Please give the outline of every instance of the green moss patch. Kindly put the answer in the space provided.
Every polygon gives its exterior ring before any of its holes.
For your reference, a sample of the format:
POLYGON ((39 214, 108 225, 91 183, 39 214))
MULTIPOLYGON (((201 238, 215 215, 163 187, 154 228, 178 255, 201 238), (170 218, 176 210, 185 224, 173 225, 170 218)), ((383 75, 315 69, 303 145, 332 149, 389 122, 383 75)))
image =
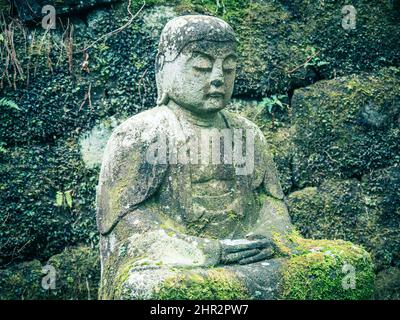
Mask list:
POLYGON ((46 299, 63 300, 78 299, 85 300, 96 299, 100 277, 100 265, 98 248, 78 247, 76 248, 68 248, 61 253, 51 257, 47 263, 41 263, 37 260, 14 265, 0 270, 0 300, 29 300, 46 299), (43 269, 44 266, 51 266, 55 272, 55 289, 49 289, 50 282, 46 282, 43 288, 42 283, 49 274, 49 269, 43 269))
POLYGON ((249 297, 243 284, 230 272, 223 269, 216 268, 210 270, 203 274, 189 271, 184 272, 181 274, 168 278, 155 290, 154 297, 155 299, 166 300, 235 300, 245 299, 249 297))
POLYGON ((310 240, 304 239, 296 235, 291 235, 288 240, 294 245, 294 250, 295 254, 288 258, 283 267, 283 282, 282 299, 307 300, 356 300, 369 299, 372 297, 374 288, 374 276, 372 260, 369 254, 362 248, 351 243, 339 240, 334 241, 326 240, 310 240))

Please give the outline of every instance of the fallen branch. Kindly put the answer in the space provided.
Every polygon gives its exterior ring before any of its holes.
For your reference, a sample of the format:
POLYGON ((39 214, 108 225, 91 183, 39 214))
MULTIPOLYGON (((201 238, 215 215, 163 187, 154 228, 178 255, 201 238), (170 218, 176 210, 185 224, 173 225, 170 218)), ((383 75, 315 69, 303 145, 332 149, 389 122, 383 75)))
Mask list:
POLYGON ((82 108, 86 102, 87 100, 88 102, 88 104, 91 110, 93 110, 92 106, 91 95, 91 84, 90 82, 88 90, 85 94, 84 99, 81 104, 79 110, 80 112, 82 108))
POLYGON ((134 20, 140 13, 143 9, 145 7, 146 3, 145 0, 142 6, 136 14, 134 16, 130 10, 131 2, 131 0, 129 0, 128 7, 127 5, 127 10, 131 17, 129 21, 127 23, 120 27, 102 36, 93 42, 88 46, 82 50, 81 51, 81 52, 85 52, 90 48, 103 39, 110 36, 120 32, 130 25, 134 20))
POLYGON ((307 64, 315 57, 319 54, 320 50, 318 51, 307 59, 302 65, 298 66, 292 70, 287 72, 290 74, 296 71, 307 64))
MULTIPOLYGON (((148 68, 147 68, 142 75, 138 83, 138 89, 140 100, 142 100, 141 90, 142 82, 148 70, 148 68)), ((143 82, 145 93, 147 92, 146 86, 144 82, 143 82)))

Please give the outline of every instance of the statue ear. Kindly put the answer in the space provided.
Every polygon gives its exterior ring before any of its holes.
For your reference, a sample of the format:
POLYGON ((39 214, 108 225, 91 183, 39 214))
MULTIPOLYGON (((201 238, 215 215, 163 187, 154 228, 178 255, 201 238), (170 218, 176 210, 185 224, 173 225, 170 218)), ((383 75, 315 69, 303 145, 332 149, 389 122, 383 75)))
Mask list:
POLYGON ((169 96, 167 92, 160 92, 157 100, 157 105, 167 105, 169 101, 169 96))
POLYGON ((163 81, 162 76, 162 70, 164 66, 165 61, 165 57, 163 53, 158 53, 156 59, 156 80, 158 97, 157 100, 157 105, 167 105, 169 100, 169 98, 168 93, 164 90, 162 85, 163 81))
POLYGON ((163 86, 163 80, 162 73, 163 73, 162 69, 164 65, 164 56, 162 55, 157 57, 157 63, 161 62, 159 63, 161 64, 157 64, 156 73, 156 81, 158 98, 157 99, 157 104, 158 106, 163 105, 167 105, 169 101, 169 97, 168 93, 164 87, 163 86), (161 56, 162 60, 159 60, 161 56))
POLYGON ((156 73, 158 73, 163 69, 165 61, 165 57, 164 54, 160 53, 158 53, 156 57, 156 73))

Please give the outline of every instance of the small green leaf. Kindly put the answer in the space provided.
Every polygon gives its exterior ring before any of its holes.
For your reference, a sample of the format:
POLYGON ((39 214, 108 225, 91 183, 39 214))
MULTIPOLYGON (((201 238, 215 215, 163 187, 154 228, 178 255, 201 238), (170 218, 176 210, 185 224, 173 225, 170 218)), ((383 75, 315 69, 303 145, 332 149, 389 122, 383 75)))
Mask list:
POLYGON ((0 154, 4 154, 7 153, 7 149, 3 147, 5 144, 1 142, 0 143, 0 154))
POLYGON ((66 190, 65 195, 66 204, 70 209, 72 206, 72 201, 71 190, 67 191, 66 190))
POLYGON ((63 204, 63 193, 61 191, 57 191, 56 196, 56 206, 61 207, 63 204))
POLYGON ((13 101, 9 99, 5 98, 1 98, 0 101, 0 106, 8 107, 12 109, 20 110, 20 109, 17 104, 13 101))

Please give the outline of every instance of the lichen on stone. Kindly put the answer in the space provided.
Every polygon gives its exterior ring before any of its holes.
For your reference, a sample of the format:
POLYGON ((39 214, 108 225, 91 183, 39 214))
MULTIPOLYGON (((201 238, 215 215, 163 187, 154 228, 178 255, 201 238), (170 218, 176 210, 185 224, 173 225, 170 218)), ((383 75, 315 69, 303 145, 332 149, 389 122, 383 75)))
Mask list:
POLYGON ((198 274, 196 271, 186 271, 168 278, 163 281, 155 290, 153 298, 163 300, 235 300, 248 299, 249 296, 244 285, 237 279, 233 273, 224 269, 217 268, 213 268, 198 274))

